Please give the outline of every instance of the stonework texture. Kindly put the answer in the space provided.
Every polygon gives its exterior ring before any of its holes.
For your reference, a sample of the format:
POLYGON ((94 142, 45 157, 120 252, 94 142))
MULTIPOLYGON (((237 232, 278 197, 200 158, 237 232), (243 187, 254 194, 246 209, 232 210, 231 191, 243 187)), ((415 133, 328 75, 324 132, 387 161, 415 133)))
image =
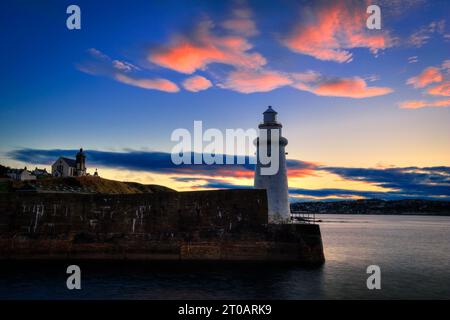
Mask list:
POLYGON ((109 195, 103 194, 27 193, 0 193, 0 259, 80 259, 115 260, 119 259, 142 260, 215 261, 280 261, 313 264, 321 264, 324 260, 320 230, 317 225, 288 224, 284 225, 268 224, 266 191, 250 189, 188 192, 165 192, 150 194, 109 195))

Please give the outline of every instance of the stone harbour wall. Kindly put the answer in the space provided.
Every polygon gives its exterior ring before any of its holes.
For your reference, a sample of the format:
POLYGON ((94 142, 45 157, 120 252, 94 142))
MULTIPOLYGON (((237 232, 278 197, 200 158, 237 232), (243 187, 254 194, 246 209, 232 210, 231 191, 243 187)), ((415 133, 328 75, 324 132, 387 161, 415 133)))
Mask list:
POLYGON ((25 193, 0 193, 0 259, 80 259, 115 260, 120 259, 143 260, 172 260, 195 261, 211 260, 226 261, 292 261, 319 264, 324 260, 319 226, 315 225, 268 225, 266 192, 260 189, 186 192, 165 192, 150 194, 109 195, 105 194, 25 193))

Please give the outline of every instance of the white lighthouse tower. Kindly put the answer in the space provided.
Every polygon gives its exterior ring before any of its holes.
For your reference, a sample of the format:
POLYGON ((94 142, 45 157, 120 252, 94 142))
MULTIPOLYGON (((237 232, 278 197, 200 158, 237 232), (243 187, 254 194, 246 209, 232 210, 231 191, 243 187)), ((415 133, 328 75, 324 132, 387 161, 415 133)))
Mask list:
MULTIPOLYGON (((259 126, 260 129, 266 129, 268 134, 261 134, 265 131, 260 131, 260 137, 256 140, 257 152, 257 163, 255 169, 254 184, 255 188, 267 190, 268 204, 269 221, 274 222, 282 220, 290 220, 290 209, 288 195, 288 184, 285 151, 285 147, 288 143, 288 140, 282 136, 282 124, 277 121, 277 112, 273 110, 270 105, 267 110, 263 113, 263 122, 259 126), (261 161, 259 151, 261 143, 267 143, 267 153, 270 157, 272 130, 277 130, 279 139, 278 158, 279 167, 277 173, 270 175, 265 175, 261 173, 261 168, 268 167, 272 164, 262 164, 261 161)), ((271 158, 274 159, 275 155, 271 158)))

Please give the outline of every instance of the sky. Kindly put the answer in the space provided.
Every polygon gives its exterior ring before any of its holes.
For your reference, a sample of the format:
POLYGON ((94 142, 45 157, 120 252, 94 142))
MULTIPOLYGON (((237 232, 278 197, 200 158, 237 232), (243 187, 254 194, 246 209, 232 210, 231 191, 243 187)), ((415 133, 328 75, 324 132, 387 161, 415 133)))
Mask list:
POLYGON ((170 153, 175 144, 171 139, 172 132, 180 127, 193 131, 194 120, 201 120, 204 128, 216 128, 220 130, 257 128, 268 105, 276 110, 287 140, 289 186, 291 201, 332 200, 373 198, 392 199, 424 198, 450 200, 450 20, 450 2, 443 0, 377 1, 134 1, 7 1, 0 3, 0 33, 3 44, 0 53, 0 163, 11 167, 48 168, 60 156, 74 157, 80 146, 86 150, 88 172, 93 173, 97 167, 100 176, 110 179, 165 185, 180 191, 225 188, 244 188, 253 186, 253 165, 195 165, 175 166, 170 159, 170 153), (77 4, 81 10, 81 30, 69 30, 66 26, 67 6, 77 4), (381 29, 367 29, 367 9, 372 3, 381 7, 381 29))

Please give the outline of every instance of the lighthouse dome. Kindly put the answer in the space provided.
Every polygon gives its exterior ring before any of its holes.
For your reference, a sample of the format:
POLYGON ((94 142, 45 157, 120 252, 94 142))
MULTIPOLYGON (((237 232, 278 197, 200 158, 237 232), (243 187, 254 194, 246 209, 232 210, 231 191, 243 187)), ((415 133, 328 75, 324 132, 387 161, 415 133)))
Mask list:
POLYGON ((263 113, 264 119, 264 123, 276 123, 277 121, 277 113, 275 110, 274 111, 270 105, 267 110, 263 113))

